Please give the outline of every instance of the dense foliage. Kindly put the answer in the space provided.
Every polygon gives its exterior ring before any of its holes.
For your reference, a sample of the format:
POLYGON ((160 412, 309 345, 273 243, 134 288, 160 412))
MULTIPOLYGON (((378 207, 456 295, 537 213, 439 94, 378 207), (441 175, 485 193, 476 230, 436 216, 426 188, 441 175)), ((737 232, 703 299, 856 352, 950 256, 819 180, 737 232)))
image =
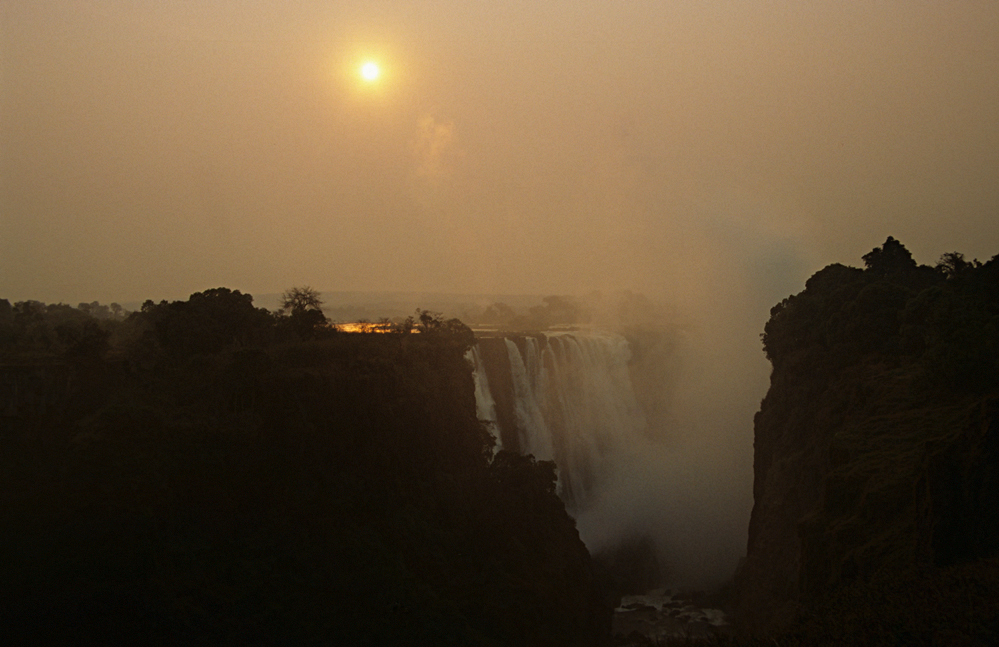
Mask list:
POLYGON ((889 237, 885 245, 864 256, 866 271, 832 264, 809 278, 804 291, 781 302, 773 308, 763 336, 764 350, 776 369, 794 373, 797 366, 812 373, 837 369, 875 355, 895 365, 917 365, 941 384, 957 388, 987 389, 999 385, 999 262, 995 259, 985 264, 965 261, 960 253, 945 254, 935 268, 917 265, 903 245, 889 237))
POLYGON ((869 631, 872 640, 887 627, 910 634, 911 644, 935 644, 942 636, 961 635, 971 642, 999 637, 999 582, 993 562, 980 562, 981 577, 963 584, 948 573, 999 554, 999 257, 983 264, 956 253, 945 254, 936 267, 918 266, 900 242, 891 238, 863 258, 865 270, 832 264, 809 278, 803 291, 773 307, 763 337, 764 349, 773 366, 770 389, 756 417, 754 504, 747 561, 739 576, 742 622, 757 632, 797 626, 806 644, 837 639, 855 644, 869 631), (936 599, 941 609, 976 608, 985 613, 972 622, 965 613, 933 624, 900 611, 907 604, 926 609, 936 599), (889 593, 896 582, 928 591, 889 593))
POLYGON ((181 302, 146 303, 140 312, 98 319, 81 308, 0 301, 0 553, 0 621, 6 641, 122 644, 409 644, 464 645, 589 644, 608 633, 610 610, 597 595, 588 554, 555 491, 554 465, 504 452, 493 455, 494 441, 476 417, 471 369, 464 356, 475 337, 459 322, 423 312, 407 333, 337 334, 306 300, 279 316, 254 307, 250 295, 218 287, 181 302))

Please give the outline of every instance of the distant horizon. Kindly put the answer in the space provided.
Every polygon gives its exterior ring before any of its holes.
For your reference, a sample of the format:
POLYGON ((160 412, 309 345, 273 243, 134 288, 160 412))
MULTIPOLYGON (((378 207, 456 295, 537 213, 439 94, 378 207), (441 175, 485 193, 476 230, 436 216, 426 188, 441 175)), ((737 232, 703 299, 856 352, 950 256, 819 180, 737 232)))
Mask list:
POLYGON ((445 294, 573 294, 629 288, 703 318, 739 318, 757 327, 770 306, 828 263, 852 263, 891 234, 925 264, 952 250, 980 258, 999 249, 999 81, 999 4, 986 0, 910 4, 822 1, 806 5, 617 3, 491 6, 443 0, 427 11, 422 0, 389 0, 383 3, 255 0, 222 4, 10 1, 3 3, 0 38, 5 45, 0 90, 0 295, 51 302, 171 300, 220 285, 265 295, 296 285, 445 294), (363 64, 378 64, 377 79, 362 74, 363 64))

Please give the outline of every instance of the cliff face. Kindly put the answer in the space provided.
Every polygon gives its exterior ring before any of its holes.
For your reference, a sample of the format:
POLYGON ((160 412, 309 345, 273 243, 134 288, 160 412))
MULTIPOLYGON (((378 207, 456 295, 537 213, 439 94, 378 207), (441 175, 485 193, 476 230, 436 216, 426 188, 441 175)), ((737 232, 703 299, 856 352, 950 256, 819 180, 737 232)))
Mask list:
MULTIPOLYGON (((490 460, 492 440, 476 417, 474 389, 464 335, 445 331, 438 334, 333 335, 320 341, 233 346, 175 358, 148 350, 149 361, 71 381, 59 401, 43 409, 19 406, 0 429, 0 549, 6 557, 0 565, 0 620, 10 636, 32 636, 33 642, 134 641, 191 644, 592 644, 608 634, 611 610, 598 593, 589 555, 555 490, 554 466, 503 451, 490 460)), ((18 402, 27 402, 29 382, 18 378, 18 402)))
POLYGON ((999 262, 969 263, 955 253, 937 268, 917 267, 904 247, 892 239, 864 257, 866 270, 833 265, 815 274, 803 292, 775 306, 764 333, 764 347, 773 365, 770 388, 755 419, 755 502, 749 530, 747 558, 737 577, 739 621, 747 633, 774 633, 803 625, 803 618, 822 616, 825 606, 844 592, 918 572, 922 578, 943 568, 996 555, 999 547, 999 262))

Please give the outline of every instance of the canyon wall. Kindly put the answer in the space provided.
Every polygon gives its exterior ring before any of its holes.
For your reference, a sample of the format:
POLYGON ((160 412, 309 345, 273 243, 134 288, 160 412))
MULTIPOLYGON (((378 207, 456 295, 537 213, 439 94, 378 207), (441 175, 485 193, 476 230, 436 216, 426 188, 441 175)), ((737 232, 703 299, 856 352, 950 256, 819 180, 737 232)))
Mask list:
POLYGON ((864 257, 866 270, 832 265, 813 275, 802 292, 774 307, 764 333, 764 347, 773 365, 770 388, 755 419, 754 505, 749 529, 747 557, 737 576, 738 620, 746 633, 774 634, 790 630, 866 640, 857 618, 872 617, 870 625, 942 639, 932 618, 947 618, 954 607, 986 605, 993 621, 997 611, 987 603, 999 590, 999 579, 958 585, 946 579, 947 570, 975 562, 979 573, 995 573, 993 558, 999 551, 999 261, 984 264, 962 261, 933 268, 917 265, 901 244, 891 239, 864 257))

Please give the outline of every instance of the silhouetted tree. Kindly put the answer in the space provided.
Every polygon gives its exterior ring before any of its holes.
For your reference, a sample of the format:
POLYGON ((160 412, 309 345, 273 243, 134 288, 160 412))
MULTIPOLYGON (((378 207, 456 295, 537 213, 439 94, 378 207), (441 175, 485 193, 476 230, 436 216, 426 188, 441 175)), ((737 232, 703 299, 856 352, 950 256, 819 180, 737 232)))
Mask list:
POLYGON ((508 324, 515 319, 517 315, 513 308, 506 304, 501 302, 497 302, 489 305, 482 314, 481 319, 482 323, 489 324, 508 324))
POLYGON ((285 291, 281 297, 281 305, 282 311, 292 314, 303 311, 312 310, 317 310, 321 311, 323 303, 320 298, 321 293, 308 286, 302 287, 293 287, 285 291))
POLYGON ((475 344, 475 336, 473 331, 465 324, 456 318, 444 319, 441 313, 417 309, 416 313, 419 323, 415 325, 415 329, 424 334, 445 337, 459 348, 462 354, 475 344))
POLYGON ((916 263, 911 254, 900 242, 889 236, 882 247, 874 249, 862 257, 867 269, 875 274, 884 275, 916 268, 916 263))
POLYGON ((252 303, 253 299, 251 295, 220 287, 192 294, 187 302, 176 301, 171 303, 163 301, 158 305, 148 300, 143 304, 142 314, 152 325, 161 346, 173 354, 183 356, 194 354, 216 352, 231 344, 245 345, 258 340, 265 335, 265 329, 271 325, 271 316, 266 310, 255 308, 252 303))
POLYGON ((393 332, 410 333, 416 328, 415 318, 412 315, 407 317, 400 322, 394 323, 392 328, 393 332))
POLYGON ((299 338, 306 339, 311 339, 315 337, 318 331, 324 329, 329 322, 322 311, 321 293, 308 286, 302 287, 293 287, 285 291, 281 297, 281 312, 289 316, 290 327, 299 338))
POLYGON ((971 262, 967 261, 962 253, 958 252, 950 252, 942 255, 935 268, 949 278, 952 278, 964 275, 968 270, 982 266, 977 260, 971 262))
POLYGON ((13 327, 14 315, 13 307, 7 299, 0 299, 0 346, 11 344, 14 340, 14 331, 13 327))

